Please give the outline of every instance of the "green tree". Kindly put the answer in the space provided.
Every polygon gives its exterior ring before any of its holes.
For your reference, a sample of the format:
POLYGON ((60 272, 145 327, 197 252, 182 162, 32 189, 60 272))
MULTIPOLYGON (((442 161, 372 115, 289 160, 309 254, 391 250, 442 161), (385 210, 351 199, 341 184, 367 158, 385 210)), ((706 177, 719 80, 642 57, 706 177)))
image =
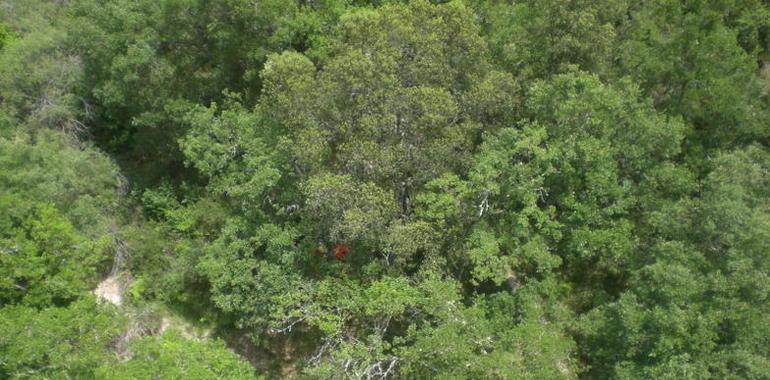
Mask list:
POLYGON ((18 303, 34 306, 45 307, 54 305, 65 306, 95 286, 98 273, 97 269, 106 259, 107 248, 112 244, 109 238, 92 241, 79 234, 69 222, 51 204, 26 204, 19 198, 3 196, 0 200, 0 207, 3 217, 0 221, 0 288, 0 305, 18 303))
POLYGON ((126 185, 113 161, 103 153, 86 143, 81 143, 70 135, 59 132, 42 130, 32 134, 24 132, 14 133, 7 138, 0 138, 0 187, 7 195, 14 195, 33 202, 51 203, 82 233, 90 237, 94 237, 108 232, 114 221, 112 216, 119 211, 120 194, 126 185))
POLYGON ((131 343, 130 350, 132 354, 130 360, 118 363, 103 365, 95 370, 95 378, 100 379, 176 379, 180 378, 197 379, 256 379, 253 368, 247 363, 228 350, 222 341, 206 340, 200 341, 183 337, 180 333, 172 330, 160 336, 141 337, 131 343))
POLYGON ((67 51, 61 47, 65 34, 59 29, 49 27, 20 37, 0 50, 0 92, 2 96, 0 103, 0 110, 13 118, 16 123, 26 122, 30 129, 39 128, 51 128, 74 132, 84 132, 86 115, 89 106, 75 93, 83 78, 82 64, 78 56, 67 51))
POLYGON ((95 286, 100 272, 108 264, 114 249, 119 181, 113 164, 100 153, 86 146, 79 148, 72 146, 73 140, 60 132, 42 130, 34 134, 34 140, 19 133, 8 139, 0 138, 0 216, 0 260, 3 264, 0 270, 0 304, 19 303, 40 307, 64 306, 80 297, 95 286))
POLYGON ((612 68, 616 55, 616 41, 618 37, 617 27, 624 24, 629 4, 623 0, 586 1, 582 0, 558 1, 529 1, 515 2, 492 0, 494 1, 471 1, 481 18, 484 31, 494 58, 505 69, 527 79, 544 78, 550 75, 562 72, 570 65, 575 65, 584 70, 599 74, 605 74, 612 68))
POLYGON ((12 34, 8 31, 6 26, 4 24, 0 23, 0 50, 1 50, 6 46, 12 42, 12 34))
POLYGON ((653 99, 657 107, 675 115, 681 115, 694 126, 687 143, 694 156, 693 164, 698 167, 704 160, 702 150, 746 144, 757 138, 767 138, 767 111, 761 83, 757 75, 759 55, 765 50, 768 24, 768 7, 757 1, 691 2, 669 1, 653 1, 634 8, 630 13, 630 20, 623 32, 619 67, 623 74, 632 76, 653 99))
POLYGON ((743 150, 722 154, 713 161, 714 169, 704 181, 701 195, 697 198, 681 200, 681 205, 669 210, 654 249, 633 274, 629 290, 616 302, 609 303, 591 311, 581 319, 582 350, 591 366, 590 374, 597 377, 612 376, 622 378, 658 377, 673 378, 761 378, 768 377, 767 322, 768 293, 766 288, 768 269, 764 254, 766 250, 768 214, 767 174, 768 156, 763 148, 751 147, 743 150))
POLYGON ((93 378, 95 368, 105 362, 113 360, 112 345, 120 336, 124 324, 113 308, 96 303, 91 297, 76 302, 65 308, 54 307, 41 310, 24 306, 6 306, 0 309, 0 374, 3 378, 18 379, 78 378, 93 378))
POLYGON ((499 285, 506 278, 517 284, 529 277, 540 278, 557 268, 565 260, 567 270, 578 282, 591 285, 590 292, 599 298, 603 291, 598 284, 604 283, 609 291, 617 291, 635 258, 639 243, 634 231, 639 209, 638 199, 644 194, 644 183, 678 153, 685 129, 681 123, 656 113, 649 102, 640 100, 638 89, 627 81, 618 86, 605 85, 595 76, 578 72, 554 76, 551 80, 538 82, 530 89, 526 112, 531 119, 520 128, 507 128, 486 139, 471 175, 471 185, 476 195, 472 199, 482 221, 470 236, 470 262, 478 280, 492 280, 499 285))
POLYGON ((475 141, 480 125, 462 114, 463 97, 455 94, 470 88, 478 76, 483 76, 483 56, 485 48, 468 9, 455 3, 433 6, 424 2, 415 2, 408 5, 389 5, 377 10, 364 9, 350 12, 341 18, 329 58, 317 70, 309 59, 295 53, 285 53, 270 57, 263 72, 264 90, 259 110, 270 129, 276 129, 290 138, 298 171, 306 178, 321 171, 320 163, 342 174, 350 174, 358 179, 372 181, 386 189, 393 189, 405 198, 428 179, 448 170, 462 170, 475 141))
POLYGON ((261 89, 260 72, 269 53, 293 47, 302 50, 318 47, 323 50, 324 36, 340 11, 340 4, 335 1, 304 5, 299 1, 267 0, 230 0, 219 2, 196 0, 173 0, 128 2, 120 0, 107 1, 79 0, 67 8, 67 30, 73 31, 64 44, 81 58, 86 85, 80 94, 92 108, 90 119, 95 140, 122 159, 125 170, 141 187, 158 184, 168 173, 176 173, 175 180, 194 178, 193 174, 184 170, 182 154, 175 141, 184 134, 186 123, 177 119, 180 103, 207 106, 212 102, 222 102, 224 90, 243 94, 248 104, 253 104, 261 89))
POLYGON ((770 243, 768 125, 770 6, 761 0, 540 1, 198 0, 0 0, 0 378, 251 378, 257 373, 304 378, 610 378, 770 379, 767 247, 770 243), (157 303, 206 325, 258 367, 254 372, 218 339, 188 339, 180 332, 118 340, 123 318, 88 295, 117 251, 132 279, 128 307, 144 311, 157 303))

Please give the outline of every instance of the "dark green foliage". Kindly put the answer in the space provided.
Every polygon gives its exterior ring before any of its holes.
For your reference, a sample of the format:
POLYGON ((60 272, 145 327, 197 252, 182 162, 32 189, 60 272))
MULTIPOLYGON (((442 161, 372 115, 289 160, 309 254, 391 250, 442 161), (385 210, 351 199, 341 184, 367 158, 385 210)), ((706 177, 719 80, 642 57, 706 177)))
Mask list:
POLYGON ((602 74, 612 66, 615 57, 616 41, 619 28, 623 23, 630 4, 622 0, 603 0, 597 1, 575 0, 557 0, 512 2, 495 0, 489 1, 471 1, 479 13, 495 59, 504 68, 521 76, 540 78, 563 71, 570 65, 577 65, 582 69, 602 74))
POLYGON ((618 69, 635 78, 652 97, 657 107, 675 115, 680 115, 694 126, 694 134, 687 144, 694 150, 693 159, 701 160, 699 150, 745 144, 768 135, 766 102, 757 74, 757 61, 767 42, 766 37, 770 21, 767 8, 755 1, 693 2, 667 1, 653 1, 638 7, 631 12, 619 58, 622 62, 618 69), (669 25, 679 25, 672 29, 669 25))

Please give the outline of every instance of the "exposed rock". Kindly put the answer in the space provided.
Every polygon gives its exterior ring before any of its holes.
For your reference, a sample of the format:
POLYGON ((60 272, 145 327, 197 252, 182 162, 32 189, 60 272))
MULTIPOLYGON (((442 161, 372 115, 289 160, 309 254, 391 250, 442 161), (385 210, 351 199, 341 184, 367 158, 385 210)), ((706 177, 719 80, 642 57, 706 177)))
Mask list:
POLYGON ((107 301, 117 306, 121 306, 123 301, 122 285, 118 275, 114 274, 101 281, 93 293, 99 298, 107 301))

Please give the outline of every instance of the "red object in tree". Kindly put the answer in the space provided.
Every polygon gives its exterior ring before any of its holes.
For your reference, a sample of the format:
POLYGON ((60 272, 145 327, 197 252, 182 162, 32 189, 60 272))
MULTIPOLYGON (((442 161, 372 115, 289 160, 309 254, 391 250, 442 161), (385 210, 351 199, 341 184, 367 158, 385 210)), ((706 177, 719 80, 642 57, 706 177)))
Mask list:
POLYGON ((345 261, 345 257, 352 251, 351 248, 344 244, 339 243, 334 246, 333 250, 334 256, 338 261, 343 262, 345 261))

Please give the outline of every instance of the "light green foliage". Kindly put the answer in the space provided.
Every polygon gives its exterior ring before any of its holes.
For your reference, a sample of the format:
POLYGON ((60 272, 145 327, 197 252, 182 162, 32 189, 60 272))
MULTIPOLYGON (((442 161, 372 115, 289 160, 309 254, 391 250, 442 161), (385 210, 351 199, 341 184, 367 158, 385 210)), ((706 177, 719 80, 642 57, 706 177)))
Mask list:
MULTIPOLYGON (((634 273, 630 290, 618 302, 607 304, 585 316, 582 327, 595 363, 602 363, 592 370, 598 377, 612 373, 621 378, 659 376, 678 376, 686 378, 701 378, 709 376, 737 378, 761 378, 767 376, 767 314, 758 311, 768 306, 766 285, 768 273, 766 260, 761 257, 766 251, 768 214, 766 185, 768 160, 767 153, 752 147, 746 150, 722 155, 714 161, 715 169, 705 180, 702 197, 695 202, 701 206, 686 215, 674 218, 692 226, 689 239, 659 243, 648 262, 634 273)), ((672 213, 682 212, 675 208, 672 213)))
POLYGON ((420 264, 434 262, 439 258, 441 246, 440 233, 432 224, 424 221, 417 221, 408 223, 396 223, 390 226, 388 233, 384 238, 384 252, 387 263, 408 270, 413 271, 418 268, 420 264))
POLYGON ((677 155, 684 132, 682 124, 656 114, 649 103, 638 100, 638 90, 626 82, 620 89, 605 85, 595 76, 576 72, 554 76, 551 80, 538 82, 530 89, 526 111, 532 119, 520 129, 507 128, 486 139, 470 176, 476 193, 474 201, 479 216, 488 221, 477 227, 469 237, 469 257, 477 280, 489 279, 499 285, 506 278, 513 287, 530 276, 542 277, 559 267, 563 259, 585 279, 591 278, 590 271, 598 271, 601 275, 622 276, 634 254, 637 241, 633 232, 637 197, 641 193, 637 185, 652 171, 677 155))
POLYGON ((20 198, 4 196, 0 200, 0 245, 0 305, 18 303, 32 306, 45 307, 54 305, 65 306, 92 288, 96 282, 98 265, 103 263, 107 258, 106 254, 111 243, 107 236, 96 240, 90 240, 78 233, 70 223, 51 204, 27 203, 20 198))
POLYGON ((315 228, 319 229, 324 232, 320 236, 322 240, 333 242, 375 241, 380 237, 377 232, 386 230, 388 220, 392 220, 396 213, 396 206, 393 200, 393 195, 386 192, 373 183, 359 183, 351 176, 325 175, 311 178, 305 186, 306 204, 303 211, 307 213, 307 218, 315 228))
POLYGON ((86 145, 78 147, 72 137, 60 133, 41 131, 32 138, 19 134, 0 139, 0 187, 8 194, 13 194, 29 200, 53 204, 83 233, 89 236, 96 236, 107 228, 109 214, 118 208, 118 192, 121 182, 115 166, 107 156, 97 150, 86 145))
POLYGON ((567 74, 555 77, 552 82, 536 84, 532 89, 528 108, 535 118, 535 125, 542 125, 550 138, 546 142, 553 158, 550 163, 553 173, 546 178, 543 202, 554 205, 560 215, 559 219, 571 232, 561 241, 570 253, 578 255, 583 263, 610 273, 618 273, 633 256, 636 242, 632 234, 637 186, 645 177, 647 172, 673 158, 679 151, 684 132, 683 124, 655 113, 648 101, 638 101, 638 89, 626 83, 618 89, 601 84, 596 77, 578 74, 567 74))
POLYGON ((430 278, 420 286, 424 298, 421 305, 430 318, 417 321, 410 328, 405 338, 396 340, 404 345, 397 350, 403 359, 402 375, 408 377, 487 378, 509 378, 526 379, 549 378, 576 378, 574 363, 569 355, 575 344, 561 332, 559 326, 550 319, 554 316, 543 312, 542 300, 533 286, 522 290, 517 296, 500 294, 487 300, 478 299, 478 305, 464 306, 453 288, 436 278, 430 278), (515 310, 526 310, 534 308, 535 312, 510 314, 515 310))
POLYGON ((82 78, 82 64, 79 57, 68 52, 60 47, 63 38, 61 30, 45 29, 38 32, 29 34, 4 47, 0 54, 0 91, 3 95, 0 109, 18 121, 25 120, 34 128, 53 128, 77 132, 84 130, 82 100, 74 93, 82 78))
POLYGON ((0 12, 0 23, 4 24, 11 33, 17 36, 28 34, 35 31, 48 28, 54 24, 60 19, 62 11, 66 8, 67 4, 46 0, 4 0, 2 4, 2 12, 0 12))
POLYGON ((262 73, 265 85, 260 110, 268 117, 267 122, 287 134, 296 146, 294 150, 299 173, 305 176, 317 173, 319 164, 327 165, 338 171, 406 193, 443 171, 462 168, 479 126, 470 120, 462 121, 462 98, 453 93, 467 89, 480 73, 483 63, 484 45, 466 7, 453 3, 434 7, 424 2, 415 2, 408 5, 390 5, 376 11, 365 9, 348 13, 341 18, 330 56, 317 71, 308 59, 296 53, 285 53, 269 58, 262 73))
POLYGON ((247 227, 243 220, 234 219, 223 228, 222 235, 206 249, 206 255, 199 265, 199 269, 211 284, 212 300, 222 310, 236 316, 238 325, 249 326, 265 326, 268 316, 274 309, 278 297, 287 292, 299 291, 301 284, 299 274, 289 271, 296 255, 292 245, 293 233, 273 225, 265 225, 255 231, 247 227))
POLYGON ((7 27, 1 23, 0 24, 0 50, 1 50, 12 42, 13 38, 12 34, 8 31, 7 27))
POLYGON ((98 279, 99 272, 109 261, 113 246, 111 213, 117 205, 117 180, 114 167, 108 159, 91 148, 78 149, 70 145, 71 140, 57 132, 41 130, 33 143, 19 135, 9 139, 0 139, 0 220, 0 284, 0 304, 21 303, 38 307, 65 306, 92 288, 98 279))
POLYGON ((544 129, 533 126, 522 130, 507 128, 488 138, 482 147, 471 175, 472 183, 476 190, 473 205, 479 217, 490 222, 480 223, 469 237, 469 256, 478 280, 492 279, 499 286, 504 279, 509 281, 509 285, 515 286, 524 279, 523 275, 547 274, 561 264, 561 259, 550 252, 549 243, 552 247, 561 237, 560 224, 555 218, 556 210, 553 205, 547 205, 545 199, 549 196, 545 180, 556 171, 552 161, 554 153, 546 149, 546 134, 544 129), (502 231, 500 237, 493 231, 496 227, 502 231))
POLYGON ((419 218, 424 219, 436 224, 448 225, 465 221, 475 210, 467 208, 466 202, 470 192, 468 183, 462 180, 457 175, 448 174, 437 178, 426 184, 424 191, 417 195, 416 200, 416 209, 415 213, 419 218))
POLYGON ((515 125, 521 116, 523 91, 521 83, 510 73, 502 71, 490 71, 482 80, 474 83, 472 88, 465 95, 464 102, 468 112, 473 119, 483 124, 485 131, 492 131, 500 127, 509 127, 515 125))
POLYGON ((5 306, 0 311, 0 377, 14 379, 87 378, 93 378, 95 368, 103 363, 113 360, 114 356, 110 347, 122 332, 123 322, 110 307, 99 305, 92 299, 84 299, 64 308, 54 307, 42 310, 21 306, 5 306))
POLYGON ((131 344, 132 358, 127 361, 100 367, 95 370, 95 378, 100 379, 177 379, 181 378, 192 379, 256 379, 253 368, 247 363, 228 350, 222 341, 200 341, 192 340, 182 337, 179 332, 171 331, 160 336, 140 338, 131 344))
POLYGON ((262 203, 266 192, 278 182, 282 173, 275 166, 275 158, 266 142, 260 138, 258 122, 253 114, 247 112, 233 99, 228 101, 226 109, 217 115, 216 103, 209 108, 200 107, 189 112, 186 117, 191 127, 190 131, 180 144, 187 158, 199 172, 209 178, 209 188, 212 193, 224 195, 234 200, 239 207, 247 208, 262 203))

